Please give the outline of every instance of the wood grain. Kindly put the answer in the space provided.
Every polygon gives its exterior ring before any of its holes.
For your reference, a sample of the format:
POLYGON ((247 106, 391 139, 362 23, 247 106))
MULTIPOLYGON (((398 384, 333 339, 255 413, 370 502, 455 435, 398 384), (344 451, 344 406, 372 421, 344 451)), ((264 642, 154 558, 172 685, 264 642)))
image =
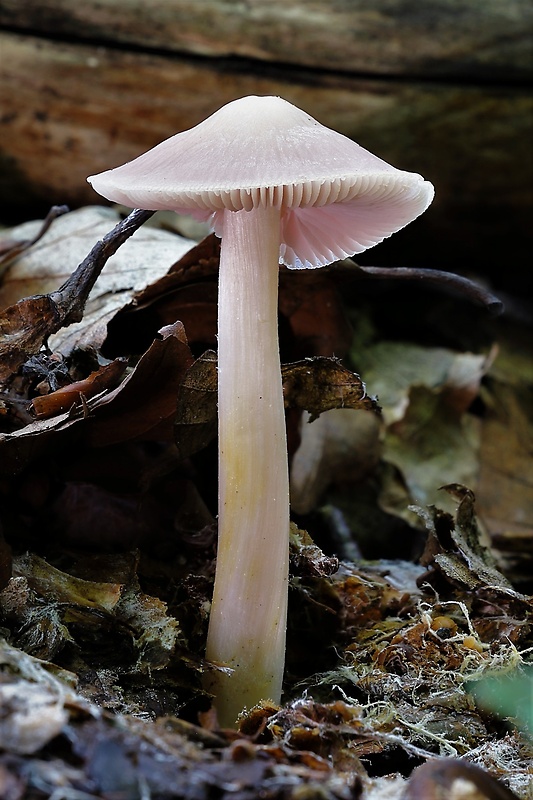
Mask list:
POLYGON ((336 71, 430 77, 435 76, 479 78, 532 76, 531 33, 533 26, 533 7, 529 0, 364 0, 250 0, 243 2, 232 0, 86 0, 81 3, 63 0, 0 0, 0 23, 24 30, 74 39, 122 43, 184 54, 191 53, 212 56, 235 56, 336 71))

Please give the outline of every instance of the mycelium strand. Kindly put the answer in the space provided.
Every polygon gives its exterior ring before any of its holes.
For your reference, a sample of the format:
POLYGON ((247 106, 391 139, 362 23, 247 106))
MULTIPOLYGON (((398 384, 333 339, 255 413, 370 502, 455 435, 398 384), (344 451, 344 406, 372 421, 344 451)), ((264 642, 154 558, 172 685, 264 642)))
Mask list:
POLYGON ((289 496, 287 452, 277 324, 280 233, 280 209, 259 206, 250 211, 224 211, 219 282, 218 360, 219 482, 218 550, 215 582, 207 644, 207 658, 230 669, 232 673, 211 672, 206 681, 206 688, 215 695, 215 705, 221 726, 232 726, 244 706, 249 708, 263 699, 280 700, 285 648, 288 566, 289 496))

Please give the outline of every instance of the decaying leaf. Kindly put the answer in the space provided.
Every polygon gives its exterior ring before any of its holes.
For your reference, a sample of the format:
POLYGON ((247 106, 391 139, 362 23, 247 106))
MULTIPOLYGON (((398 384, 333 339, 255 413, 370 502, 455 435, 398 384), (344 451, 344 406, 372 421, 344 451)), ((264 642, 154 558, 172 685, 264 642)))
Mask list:
POLYGON ((455 521, 451 515, 434 508, 427 512, 418 509, 426 524, 428 532, 428 541, 425 554, 421 558, 421 563, 438 567, 449 579, 467 586, 474 591, 482 587, 487 587, 496 592, 527 602, 527 598, 514 590, 509 582, 496 567, 493 557, 487 547, 482 544, 482 536, 476 520, 474 509, 474 494, 464 487, 452 487, 452 493, 461 497, 455 521))
POLYGON ((303 514, 308 513, 318 506, 327 487, 333 483, 357 483, 376 468, 381 455, 381 434, 382 424, 376 413, 341 408, 324 411, 314 422, 308 413, 304 413, 300 429, 300 445, 292 459, 291 470, 291 507, 298 513, 303 514))
POLYGON ((167 667, 176 656, 176 648, 181 647, 184 651, 186 644, 178 621, 168 613, 167 605, 156 597, 149 596, 142 592, 136 581, 132 581, 123 594, 117 612, 119 619, 125 624, 129 625, 136 633, 136 649, 138 654, 135 671, 149 674, 154 671, 167 667))
MULTIPOLYGON (((60 648, 66 643, 75 645, 79 658, 83 657, 101 669, 112 666, 116 671, 115 682, 121 672, 141 675, 166 668, 178 649, 186 656, 186 642, 177 620, 168 613, 167 605, 158 598, 149 596, 140 589, 137 576, 137 561, 134 555, 95 560, 85 557, 72 566, 78 575, 58 569, 37 556, 29 554, 15 559, 13 579, 0 595, 0 604, 5 622, 14 628, 17 645, 26 647, 30 646, 29 632, 33 631, 33 644, 37 631, 49 640, 55 625, 62 640, 39 651, 42 656, 58 658, 68 664, 70 656, 66 651, 60 656, 60 648), (109 646, 112 639, 117 653, 122 653, 123 661, 110 660, 109 646), (91 579, 95 568, 99 575, 106 574, 111 580, 105 582, 91 579), (129 643, 131 652, 129 660, 124 658, 124 649, 129 643), (50 624, 45 632, 42 624, 47 618, 50 624)), ((196 668, 193 660, 186 660, 187 665, 196 668)), ((35 654, 36 648, 34 643, 31 648, 35 654)))
POLYGON ((33 399, 30 408, 37 418, 48 418, 54 416, 70 409, 77 404, 92 398, 96 395, 110 390, 116 387, 125 371, 128 364, 122 359, 117 359, 93 372, 86 378, 69 384, 50 393, 33 399))
POLYGON ((115 355, 123 353, 125 348, 134 353, 143 352, 150 343, 156 330, 172 324, 179 320, 184 324, 190 346, 200 345, 213 347, 216 343, 217 307, 217 284, 220 240, 212 235, 184 252, 170 267, 167 271, 137 291, 109 323, 105 348, 106 352, 115 355))
POLYGON ((0 313, 0 380, 3 384, 11 377, 28 358, 38 352, 49 335, 60 327, 62 323, 55 302, 48 296, 23 299, 14 306, 9 307, 0 313))
MULTIPOLYGON (((67 355, 76 346, 100 348, 107 334, 107 323, 137 292, 167 272, 169 267, 194 244, 180 237, 151 228, 143 228, 126 250, 118 247, 125 239, 113 233, 109 244, 99 249, 104 261, 97 261, 96 252, 88 256, 99 239, 103 241, 120 219, 115 211, 99 207, 88 207, 65 215, 56 220, 39 242, 13 262, 5 274, 0 289, 0 308, 14 307, 9 316, 4 311, 5 329, 12 337, 18 330, 20 338, 27 327, 40 321, 42 328, 32 334, 29 330, 21 344, 25 351, 40 345, 39 340, 57 334, 49 340, 51 348, 67 355), (73 317, 71 305, 79 304, 83 310, 89 290, 93 289, 85 308, 83 323, 73 317), (97 270, 91 284, 89 273, 97 270), (98 274, 99 278, 96 288, 91 289, 98 274), (60 327, 70 326, 59 334, 60 327), (73 293, 68 299, 66 292, 73 293)), ((39 227, 39 223, 25 226, 23 231, 13 230, 13 236, 26 235, 39 227)), ((123 227, 127 237, 135 230, 135 224, 131 228, 124 220, 123 227)), ((135 212, 142 219, 149 218, 151 212, 135 212)))
MULTIPOLYGON (((106 350, 114 355, 119 353, 121 343, 127 340, 136 352, 140 351, 149 325, 157 328, 170 324, 179 318, 184 324, 191 347, 198 343, 212 348, 216 345, 218 267, 220 252, 220 241, 213 233, 184 254, 165 275, 136 294, 132 301, 119 312, 109 326, 106 350)), ((316 271, 303 270, 296 271, 280 268, 279 306, 280 314, 288 323, 291 335, 282 329, 281 333, 283 361, 318 355, 329 357, 334 353, 341 357, 347 353, 351 338, 351 329, 346 317, 334 274, 327 269, 316 271)))
MULTIPOLYGON (((28 296, 5 309, 0 319, 0 381, 5 382, 31 356, 38 352, 44 343, 55 333, 80 321, 83 317, 87 300, 96 281, 110 257, 114 255, 124 241, 128 239, 153 212, 136 210, 104 235, 91 249, 89 253, 60 286, 47 293, 28 296)), ((13 281, 13 277, 8 274, 4 282, 4 286, 13 281)), ((62 220, 68 219, 68 215, 58 220, 60 229, 62 220)), ((30 267, 30 281, 35 277, 30 267)), ((50 281, 50 275, 46 272, 46 279, 50 281)), ((55 227, 55 237, 59 233, 55 227)), ((58 256, 55 247, 53 252, 58 256)), ((40 250, 39 244, 35 249, 40 250)), ((16 264, 12 269, 16 271, 16 264)))
POLYGON ((186 458, 204 448, 216 437, 217 429, 217 388, 216 353, 208 350, 194 362, 188 370, 179 388, 175 433, 175 439, 181 457, 186 458))
POLYGON ((90 409, 94 417, 89 432, 90 441, 95 446, 139 438, 166 440, 172 438, 172 427, 175 421, 178 389, 193 359, 188 345, 185 330, 180 321, 160 330, 158 336, 141 358, 133 370, 115 390, 100 398, 96 398, 90 409))
MULTIPOLYGON (((469 353, 458 353, 442 348, 428 348, 410 344, 383 342, 367 348, 357 355, 367 384, 378 398, 386 425, 383 453, 383 459, 398 469, 413 501, 421 505, 443 502, 438 493, 439 487, 446 483, 475 484, 478 471, 480 436, 480 420, 466 412, 479 391, 481 380, 492 362, 493 354, 488 356, 469 353)), ((398 510, 383 492, 382 499, 384 506, 396 514, 398 510)))
MULTIPOLYGON (((348 370, 336 360, 323 357, 313 357, 297 363, 282 365, 282 377, 286 408, 310 411, 311 419, 333 408, 364 409, 377 412, 378 408, 374 400, 366 395, 365 387, 358 375, 348 370)), ((176 433, 176 440, 182 457, 187 457, 205 446, 215 437, 217 428, 217 413, 216 390, 217 385, 216 354, 208 350, 189 369, 180 389, 176 433)))
POLYGON ((379 407, 375 400, 367 395, 365 386, 360 377, 345 367, 336 358, 314 357, 299 362, 282 365, 282 376, 286 408, 306 409, 309 413, 311 422, 324 412, 336 408, 347 408, 379 412, 379 407))
POLYGON ((26 578, 30 587, 40 594, 56 601, 109 612, 113 610, 120 598, 123 587, 119 584, 86 581, 63 572, 55 568, 37 556, 28 554, 27 556, 17 559, 14 565, 14 575, 26 578))
MULTIPOLYGON (((0 473, 11 474, 18 472, 53 444, 57 446, 70 435, 87 437, 95 446, 139 438, 170 439, 176 414, 176 399, 179 385, 192 360, 182 324, 178 322, 162 331, 136 365, 116 388, 112 388, 116 382, 116 371, 123 372, 123 365, 119 360, 116 367, 103 371, 102 387, 110 379, 106 390, 88 399, 80 396, 79 386, 68 384, 60 398, 69 397, 69 411, 48 418, 42 418, 10 434, 0 434, 0 473), (72 404, 69 389, 80 402, 72 404)), ((44 398, 38 402, 38 408, 47 407, 44 398)), ((57 399, 48 395, 50 404, 57 399)))

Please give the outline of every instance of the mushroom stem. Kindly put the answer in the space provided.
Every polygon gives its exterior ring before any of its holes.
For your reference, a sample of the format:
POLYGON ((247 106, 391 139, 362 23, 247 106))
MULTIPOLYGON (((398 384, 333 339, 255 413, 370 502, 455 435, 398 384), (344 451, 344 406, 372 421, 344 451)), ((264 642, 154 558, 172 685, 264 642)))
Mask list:
POLYGON ((233 726, 239 713, 263 699, 280 701, 284 662, 288 581, 289 493, 286 435, 278 339, 278 288, 281 209, 261 206, 249 211, 224 211, 219 281, 218 359, 219 449, 219 501, 217 566, 206 653, 208 659, 232 670, 230 674, 218 671, 207 676, 206 688, 214 694, 219 721, 222 726, 233 726))

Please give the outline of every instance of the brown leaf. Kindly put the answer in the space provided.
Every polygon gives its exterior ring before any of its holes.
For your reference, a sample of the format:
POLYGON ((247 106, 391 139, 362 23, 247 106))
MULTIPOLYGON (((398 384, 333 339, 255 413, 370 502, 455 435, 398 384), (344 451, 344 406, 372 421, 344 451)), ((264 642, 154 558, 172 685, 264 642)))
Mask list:
POLYGON ((295 340, 291 354, 291 358, 299 358, 311 355, 330 357, 334 354, 343 357, 348 351, 352 338, 352 332, 335 279, 335 267, 316 270, 292 270, 284 268, 280 269, 279 311, 288 319, 295 340))
MULTIPOLYGON (((356 408, 377 411, 378 407, 374 400, 366 395, 364 385, 358 376, 344 367, 336 360, 318 356, 282 366, 282 372, 285 406, 290 409, 308 410, 313 419, 326 410, 336 408, 356 408)), ((177 423, 175 434, 181 457, 187 457, 206 446, 216 436, 217 424, 217 385, 216 354, 208 350, 188 371, 179 391, 177 423)))
POLYGON ((120 599, 123 587, 119 584, 88 581, 75 577, 59 570, 34 554, 29 554, 17 559, 14 565, 14 573, 27 579, 29 585, 38 593, 49 598, 53 598, 63 603, 74 604, 83 607, 111 611, 116 605, 120 599))
POLYGON ((182 324, 179 322, 161 331, 161 338, 154 341, 133 370, 116 389, 88 400, 81 406, 50 418, 40 419, 11 434, 0 434, 0 474, 15 474, 53 445, 56 449, 69 438, 87 436, 89 443, 95 446, 102 446, 131 439, 172 439, 172 428, 176 415, 176 400, 179 386, 185 372, 193 361, 182 324))
POLYGON ((185 253, 162 275, 136 293, 128 304, 121 309, 109 324, 104 351, 112 355, 128 352, 143 352, 152 340, 154 330, 173 323, 179 319, 184 323, 189 344, 216 345, 217 311, 217 287, 220 241, 212 234, 185 253))
POLYGON ((46 295, 28 297, 7 308, 0 317, 0 382, 6 382, 28 358, 38 352, 47 339, 61 328, 66 327, 82 319, 86 301, 90 292, 107 261, 116 251, 153 212, 135 210, 124 220, 120 222, 99 241, 93 247, 87 256, 59 288, 46 295))
POLYGON ((87 378, 72 383, 46 395, 34 398, 31 407, 37 418, 47 418, 61 413, 68 410, 73 406, 96 395, 114 388, 119 382, 127 366, 127 361, 118 359, 92 372, 87 378))
POLYGON ((336 408, 346 408, 378 411, 379 407, 374 399, 366 395, 366 388, 359 376, 345 367, 336 359, 318 356, 282 366, 282 375, 286 407, 307 410, 311 416, 311 421, 325 411, 336 408))
POLYGON ((215 438, 217 431, 217 385, 216 354, 212 351, 207 351, 189 368, 179 388, 177 413, 175 429, 175 439, 181 458, 186 458, 206 447, 215 438))
MULTIPOLYGON (((212 233, 178 260, 166 274, 137 294, 132 303, 119 312, 109 327, 106 351, 113 355, 123 351, 123 342, 137 343, 152 332, 149 326, 163 326, 179 319, 184 323, 190 344, 199 343, 213 347, 216 343, 217 287, 220 247, 220 240, 212 233)), ((334 353, 342 356, 347 352, 351 338, 351 329, 345 315, 340 295, 334 279, 335 271, 326 269, 316 271, 304 270, 297 271, 280 268, 279 307, 280 315, 289 321, 290 337, 282 330, 282 348, 294 359, 308 354, 330 356, 334 353)), ((133 347, 134 352, 139 352, 138 344, 133 347)))
POLYGON ((155 340, 139 361, 135 368, 114 391, 89 405, 94 418, 90 420, 89 441, 94 446, 101 446, 131 439, 171 439, 173 427, 176 418, 178 389, 187 370, 193 362, 182 322, 176 323, 160 330, 160 338, 155 340))
POLYGON ((6 309, 0 313, 0 383, 6 382, 31 355, 37 353, 48 336, 61 325, 59 312, 54 302, 50 296, 37 297, 21 299, 17 304, 6 309))

